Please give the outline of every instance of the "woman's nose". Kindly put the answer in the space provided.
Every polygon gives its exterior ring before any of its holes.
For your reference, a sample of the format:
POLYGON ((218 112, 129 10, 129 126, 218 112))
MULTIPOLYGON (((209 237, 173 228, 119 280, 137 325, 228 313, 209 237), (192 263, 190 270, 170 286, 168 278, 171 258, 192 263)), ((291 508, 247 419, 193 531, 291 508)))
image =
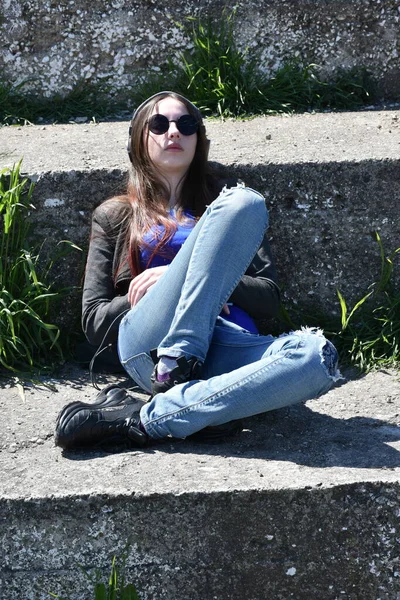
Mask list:
POLYGON ((177 125, 175 121, 170 121, 169 123, 168 136, 171 137, 179 137, 180 135, 180 133, 177 127, 177 125))

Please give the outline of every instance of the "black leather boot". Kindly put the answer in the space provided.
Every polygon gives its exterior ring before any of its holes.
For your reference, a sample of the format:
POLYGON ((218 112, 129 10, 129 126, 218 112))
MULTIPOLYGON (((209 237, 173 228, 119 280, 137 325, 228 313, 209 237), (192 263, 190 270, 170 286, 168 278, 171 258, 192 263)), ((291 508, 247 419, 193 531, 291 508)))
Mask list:
POLYGON ((130 395, 130 401, 126 403, 120 403, 116 406, 105 406, 87 405, 77 403, 69 405, 62 410, 57 420, 55 439, 56 445, 68 450, 83 448, 97 447, 103 445, 121 445, 143 447, 148 443, 148 437, 140 427, 140 410, 145 402, 130 395))

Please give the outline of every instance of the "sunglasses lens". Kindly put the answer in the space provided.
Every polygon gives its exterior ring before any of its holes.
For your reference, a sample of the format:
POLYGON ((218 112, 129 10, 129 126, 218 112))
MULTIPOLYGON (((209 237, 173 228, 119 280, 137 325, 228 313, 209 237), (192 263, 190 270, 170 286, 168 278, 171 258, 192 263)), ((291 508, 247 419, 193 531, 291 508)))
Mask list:
POLYGON ((167 132, 169 128, 169 122, 166 116, 159 114, 154 114, 148 121, 148 126, 150 131, 158 136, 167 132))
POLYGON ((177 126, 178 129, 182 135, 188 136, 192 135, 198 131, 198 123, 195 117, 191 115, 183 115, 178 119, 177 126))
MULTIPOLYGON (((166 116, 161 114, 155 114, 149 118, 148 122, 147 122, 149 130, 156 135, 162 135, 168 131, 170 122, 166 116)), ((177 128, 182 135, 188 136, 192 135, 197 132, 198 128, 198 122, 194 116, 190 115, 182 115, 176 122, 177 128)))

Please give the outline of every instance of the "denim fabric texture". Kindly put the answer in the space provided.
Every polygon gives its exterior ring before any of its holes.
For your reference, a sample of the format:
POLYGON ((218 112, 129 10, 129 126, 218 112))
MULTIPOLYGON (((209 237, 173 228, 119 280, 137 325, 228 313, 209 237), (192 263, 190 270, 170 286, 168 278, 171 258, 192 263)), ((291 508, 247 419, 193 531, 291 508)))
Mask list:
POLYGON ((202 379, 178 385, 163 394, 156 395, 141 410, 141 421, 150 437, 158 439, 169 436, 183 438, 210 425, 217 425, 307 400, 325 393, 340 376, 337 366, 337 351, 318 329, 303 329, 277 338, 251 333, 219 316, 222 308, 243 275, 258 249, 268 225, 268 215, 264 199, 260 194, 248 188, 238 187, 223 190, 219 196, 206 210, 166 272, 129 313, 123 319, 119 327, 118 349, 121 362, 130 376, 146 390, 151 391, 150 377, 154 366, 149 351, 158 347, 158 356, 193 356, 204 362, 202 379))

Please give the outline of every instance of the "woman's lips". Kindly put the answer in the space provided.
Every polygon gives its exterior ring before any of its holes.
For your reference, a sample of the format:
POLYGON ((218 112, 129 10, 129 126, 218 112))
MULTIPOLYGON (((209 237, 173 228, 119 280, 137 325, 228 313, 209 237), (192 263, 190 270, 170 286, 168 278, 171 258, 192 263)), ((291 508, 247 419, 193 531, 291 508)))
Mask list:
POLYGON ((169 151, 182 151, 183 149, 180 145, 174 144, 173 145, 167 146, 166 150, 169 151))

